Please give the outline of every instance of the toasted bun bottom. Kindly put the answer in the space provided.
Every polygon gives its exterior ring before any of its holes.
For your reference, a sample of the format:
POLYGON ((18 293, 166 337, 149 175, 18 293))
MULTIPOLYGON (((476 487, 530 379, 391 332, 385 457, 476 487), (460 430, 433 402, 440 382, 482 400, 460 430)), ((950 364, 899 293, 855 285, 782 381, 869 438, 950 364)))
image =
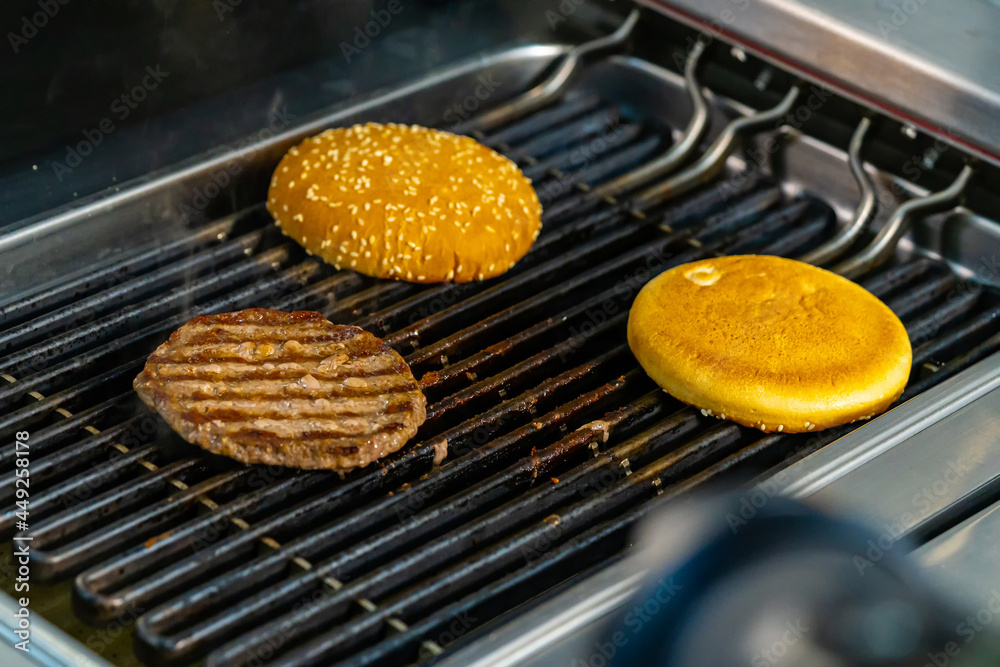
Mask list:
POLYGON ((641 290, 632 307, 628 324, 628 344, 648 375, 668 393, 708 414, 766 431, 799 432, 819 430, 872 417, 886 410, 903 393, 910 371, 913 356, 905 327, 885 304, 858 285, 831 272, 793 260, 767 256, 736 256, 704 260, 676 267, 653 279, 641 290))

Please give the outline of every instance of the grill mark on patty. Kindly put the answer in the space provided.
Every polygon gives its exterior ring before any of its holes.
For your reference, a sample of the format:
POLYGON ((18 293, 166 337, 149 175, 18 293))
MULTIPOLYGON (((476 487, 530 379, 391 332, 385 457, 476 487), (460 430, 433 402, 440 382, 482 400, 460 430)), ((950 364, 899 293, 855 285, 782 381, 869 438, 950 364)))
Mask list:
MULTIPOLYGON (((348 433, 323 429, 303 430, 294 432, 294 438, 297 443, 303 440, 355 441, 354 446, 361 448, 356 443, 359 438, 367 439, 376 436, 391 434, 405 428, 406 424, 399 422, 392 422, 384 424, 379 424, 376 428, 360 433, 348 433)), ((270 430, 265 427, 257 426, 250 422, 241 423, 235 422, 227 422, 225 431, 214 433, 212 437, 219 439, 232 439, 236 436, 243 437, 247 435, 260 439, 267 438, 279 441, 289 437, 274 430, 270 430)))
POLYGON ((300 365, 298 369, 267 369, 249 364, 243 365, 238 369, 235 365, 209 364, 198 367, 191 364, 181 364, 173 362, 159 365, 151 374, 156 378, 173 382, 196 381, 206 383, 228 383, 247 381, 296 381, 310 374, 318 380, 334 381, 352 377, 364 379, 385 376, 401 376, 406 373, 405 362, 394 362, 390 359, 385 363, 393 362, 393 366, 369 368, 365 370, 355 370, 351 367, 342 370, 346 365, 327 367, 327 371, 318 369, 320 364, 300 365), (238 371, 231 375, 226 371, 238 371))
POLYGON ((206 364, 241 363, 269 363, 276 364, 317 362, 339 354, 346 354, 353 359, 363 360, 377 358, 385 353, 380 350, 369 353, 354 353, 343 348, 320 348, 310 349, 304 346, 304 350, 293 352, 279 349, 278 345, 268 343, 274 349, 268 353, 258 350, 239 350, 237 345, 225 346, 184 347, 161 354, 152 359, 155 363, 202 363, 206 364))
MULTIPOLYGON (((245 341, 248 337, 255 338, 260 334, 268 335, 275 329, 274 324, 235 323, 214 323, 212 324, 196 324, 191 326, 185 331, 185 335, 193 337, 206 334, 227 336, 236 335, 245 341)), ((285 324, 281 325, 286 335, 285 339, 298 340, 299 336, 320 334, 332 340, 345 342, 355 340, 361 336, 364 331, 358 327, 345 326, 337 330, 332 330, 325 326, 317 323, 305 323, 303 324, 285 324)))
MULTIPOLYGON (((184 385, 203 385, 206 383, 186 382, 180 386, 171 386, 163 391, 165 398, 188 397, 198 400, 209 400, 230 401, 246 399, 267 400, 308 399, 316 400, 351 399, 360 400, 385 396, 392 397, 402 394, 416 392, 418 388, 415 382, 394 375, 385 377, 392 382, 379 383, 365 388, 355 388, 344 385, 335 385, 321 382, 316 389, 286 382, 275 383, 273 388, 250 386, 240 386, 235 383, 209 383, 211 388, 205 387, 188 387, 184 385)), ((170 385, 181 383, 174 381, 170 385)))
MULTIPOLYGON (((333 449, 331 453, 336 455, 357 454, 362 453, 362 446, 357 444, 359 439, 353 436, 345 437, 332 436, 324 431, 308 431, 296 436, 296 442, 309 442, 311 446, 320 443, 326 443, 326 447, 333 449)), ((258 448, 267 447, 273 450, 273 444, 281 438, 275 434, 262 429, 247 429, 239 433, 240 439, 246 439, 248 446, 258 448)), ((403 430, 404 424, 390 424, 378 433, 367 436, 391 437, 403 430)), ((223 439, 217 436, 216 439, 223 439)))
MULTIPOLYGON (((191 411, 192 421, 198 423, 209 421, 235 422, 262 419, 283 420, 288 412, 270 402, 262 402, 250 409, 245 409, 218 401, 198 401, 192 405, 191 411)), ((375 417, 403 412, 413 407, 412 397, 407 399, 386 404, 374 398, 367 407, 361 400, 358 405, 336 405, 332 407, 315 405, 312 401, 300 399, 296 414, 303 418, 336 418, 375 417)))

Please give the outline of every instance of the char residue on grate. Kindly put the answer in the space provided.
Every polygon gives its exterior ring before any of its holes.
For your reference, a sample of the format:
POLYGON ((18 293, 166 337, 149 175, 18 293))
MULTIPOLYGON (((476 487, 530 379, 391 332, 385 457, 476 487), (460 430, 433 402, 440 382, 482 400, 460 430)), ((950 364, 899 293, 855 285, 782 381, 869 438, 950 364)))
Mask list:
MULTIPOLYGON (((42 583, 75 578, 74 605, 89 622, 139 617, 133 629, 140 658, 151 664, 253 665, 408 664, 439 654, 454 641, 525 601, 622 551, 628 529, 661 500, 721 477, 742 478, 825 445, 854 426, 814 434, 770 435, 704 416, 664 395, 638 368, 624 341, 628 307, 646 280, 669 267, 713 255, 753 252, 797 256, 829 238, 835 221, 830 207, 808 193, 791 199, 766 175, 736 174, 659 208, 636 213, 620 202, 594 200, 586 190, 643 163, 667 148, 667 136, 599 98, 578 95, 479 139, 519 161, 545 203, 544 230, 530 254, 506 275, 484 283, 426 286, 375 280, 322 265, 275 231, 260 205, 190 232, 186 237, 0 308, 0 433, 31 430, 33 574, 42 583), (336 323, 355 323, 386 339, 407 358, 429 399, 428 418, 412 446, 342 478, 328 472, 242 466, 183 443, 135 399, 130 384, 150 351, 193 315, 248 307, 319 310, 336 323), (435 447, 444 441, 450 453, 443 466, 433 466, 435 447)), ((894 263, 860 281, 901 316, 914 344, 914 372, 905 400, 1000 348, 996 295, 959 279, 940 262, 918 258, 894 263)), ((0 448, 3 535, 14 535, 14 446, 0 448)))

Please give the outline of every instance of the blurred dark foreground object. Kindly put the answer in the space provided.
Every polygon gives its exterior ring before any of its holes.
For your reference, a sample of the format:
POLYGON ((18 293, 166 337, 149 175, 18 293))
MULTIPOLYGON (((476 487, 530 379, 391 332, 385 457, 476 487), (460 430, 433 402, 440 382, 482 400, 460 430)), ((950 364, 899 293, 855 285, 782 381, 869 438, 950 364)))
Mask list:
MULTIPOLYGON (((816 667, 863 666, 963 666, 1000 664, 1000 643, 983 614, 955 609, 936 594, 905 555, 910 548, 848 521, 833 518, 779 497, 748 513, 738 497, 692 500, 651 519, 640 532, 638 562, 651 573, 639 594, 623 608, 602 639, 593 644, 594 654, 581 662, 594 667, 639 665, 681 667, 808 665, 816 667)), ((991 619, 1000 620, 1000 595, 989 610, 991 619)))

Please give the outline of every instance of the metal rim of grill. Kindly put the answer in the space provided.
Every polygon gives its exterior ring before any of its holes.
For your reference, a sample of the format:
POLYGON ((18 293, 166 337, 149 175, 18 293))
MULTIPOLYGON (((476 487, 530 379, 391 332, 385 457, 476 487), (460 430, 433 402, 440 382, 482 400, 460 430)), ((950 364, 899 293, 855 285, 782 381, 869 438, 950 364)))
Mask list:
MULTIPOLYGON (((278 665, 411 663, 446 650, 456 619, 474 619, 464 634, 622 551, 629 528, 662 501, 712 480, 749 474, 815 451, 858 425, 799 435, 766 434, 702 415, 661 393, 637 366, 625 345, 624 327, 631 298, 650 276, 673 265, 715 255, 752 252, 794 256, 813 248, 832 233, 835 215, 823 201, 807 193, 791 198, 767 175, 740 174, 644 212, 587 196, 588 189, 640 165, 669 144, 665 135, 609 100, 573 93, 560 103, 476 138, 517 160, 547 200, 543 233, 529 255, 506 275, 484 283, 430 286, 378 281, 323 265, 275 232, 260 205, 196 228, 179 240, 0 308, 1 432, 32 430, 33 576, 46 583, 75 578, 74 603, 79 614, 97 623, 137 615, 136 650, 151 664, 245 665, 257 660, 278 665), (131 381, 152 349, 193 315, 250 307, 318 310, 334 322, 356 324, 385 339, 406 357, 429 399, 427 424, 404 450, 341 480, 333 473, 240 466, 180 442, 132 396, 131 381), (602 135, 606 148, 583 165, 573 159, 576 145, 602 135), (432 466, 435 444, 447 440, 450 455, 441 467, 432 466)), ((989 289, 960 280, 945 264, 920 256, 900 260, 860 281, 904 320, 914 346, 914 372, 903 401, 1000 349, 1000 302, 989 289)), ((13 535, 13 446, 0 447, 6 513, 0 522, 5 537, 13 535)))

